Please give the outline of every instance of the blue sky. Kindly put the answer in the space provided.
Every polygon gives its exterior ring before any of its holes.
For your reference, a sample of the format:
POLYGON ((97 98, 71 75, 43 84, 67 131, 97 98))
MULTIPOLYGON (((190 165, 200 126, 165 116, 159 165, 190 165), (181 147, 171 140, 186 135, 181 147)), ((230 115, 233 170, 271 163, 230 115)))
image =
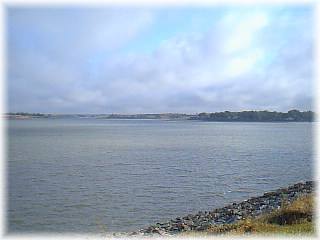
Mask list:
POLYGON ((205 7, 181 7, 143 8, 133 7, 77 8, 34 8, 10 7, 7 14, 8 86, 8 111, 67 113, 132 113, 177 112, 195 113, 200 112, 255 110, 269 110, 286 111, 293 108, 308 110, 312 109, 313 89, 313 54, 314 50, 313 7, 308 5, 290 6, 249 6, 233 7, 227 6, 205 7))

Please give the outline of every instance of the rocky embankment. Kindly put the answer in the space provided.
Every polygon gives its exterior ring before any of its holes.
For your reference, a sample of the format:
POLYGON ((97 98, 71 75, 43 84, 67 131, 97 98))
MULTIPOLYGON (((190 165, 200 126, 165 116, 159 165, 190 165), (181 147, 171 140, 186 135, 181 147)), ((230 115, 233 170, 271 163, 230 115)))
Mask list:
POLYGON ((300 196, 312 193, 314 190, 314 182, 310 181, 303 183, 298 183, 288 187, 289 188, 282 188, 271 192, 267 192, 263 195, 258 197, 253 197, 247 200, 237 203, 233 203, 227 206, 209 211, 199 212, 195 214, 190 214, 186 216, 177 218, 163 223, 157 223, 141 230, 127 234, 127 236, 149 236, 153 235, 157 236, 162 235, 173 235, 187 231, 203 231, 209 228, 210 226, 220 224, 228 224, 237 222, 237 221, 245 219, 249 217, 255 217, 272 211, 280 208, 283 202, 291 202, 300 196))

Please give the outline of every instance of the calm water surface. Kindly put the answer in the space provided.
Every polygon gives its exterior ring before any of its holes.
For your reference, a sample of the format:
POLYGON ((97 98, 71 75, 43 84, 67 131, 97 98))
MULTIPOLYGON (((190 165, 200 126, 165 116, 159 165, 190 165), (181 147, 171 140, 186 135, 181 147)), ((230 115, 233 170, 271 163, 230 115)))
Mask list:
POLYGON ((150 224, 203 210, 208 210, 261 194, 267 191, 312 178, 313 154, 312 123, 225 123, 185 121, 131 120, 61 119, 35 119, 31 120, 8 120, 8 232, 96 232, 136 230, 150 224))

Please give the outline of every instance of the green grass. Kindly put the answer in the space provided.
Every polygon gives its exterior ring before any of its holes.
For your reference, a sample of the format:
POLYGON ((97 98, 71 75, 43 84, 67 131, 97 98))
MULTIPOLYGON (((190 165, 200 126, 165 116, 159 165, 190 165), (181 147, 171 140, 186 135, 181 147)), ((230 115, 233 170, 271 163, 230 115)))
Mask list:
POLYGON ((264 235, 272 235, 276 234, 291 235, 315 235, 315 228, 313 220, 314 204, 314 195, 308 195, 295 200, 293 203, 289 204, 285 202, 280 209, 256 218, 246 219, 233 224, 228 224, 212 226, 208 230, 200 232, 186 232, 181 235, 188 236, 196 236, 223 235, 249 235, 253 234, 264 235))

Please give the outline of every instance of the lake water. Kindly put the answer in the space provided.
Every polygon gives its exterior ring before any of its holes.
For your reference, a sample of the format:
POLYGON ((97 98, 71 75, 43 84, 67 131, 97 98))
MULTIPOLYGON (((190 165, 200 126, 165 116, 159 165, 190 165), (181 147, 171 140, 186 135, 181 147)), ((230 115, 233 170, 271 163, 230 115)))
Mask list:
POLYGON ((136 230, 151 224, 204 210, 208 210, 259 195, 266 191, 271 190, 301 181, 311 180, 313 175, 313 123, 227 123, 188 121, 127 120, 69 119, 35 119, 31 120, 8 120, 7 154, 8 194, 8 232, 96 232, 136 230))

